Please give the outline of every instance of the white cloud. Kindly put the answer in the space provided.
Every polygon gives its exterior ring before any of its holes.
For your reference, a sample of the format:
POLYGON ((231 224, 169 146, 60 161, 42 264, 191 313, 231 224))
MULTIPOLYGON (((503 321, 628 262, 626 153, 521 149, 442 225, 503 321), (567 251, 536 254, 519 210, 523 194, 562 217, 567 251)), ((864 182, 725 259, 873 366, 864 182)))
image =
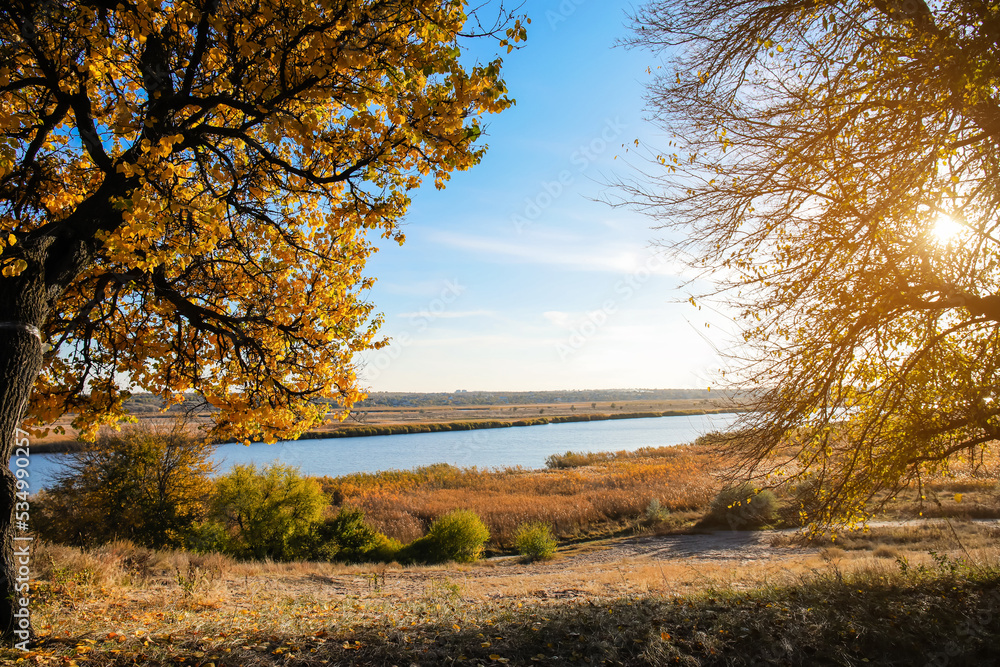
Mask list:
POLYGON ((525 337, 516 335, 497 334, 495 335, 478 335, 456 336, 415 341, 413 346, 434 347, 461 346, 469 348, 465 351, 474 357, 479 355, 481 351, 474 349, 479 346, 490 352, 502 350, 505 357, 512 349, 535 348, 547 348, 555 344, 555 339, 525 337))
POLYGON ((680 264, 667 258, 663 253, 633 244, 622 243, 589 245, 588 247, 570 248, 565 243, 539 244, 540 238, 526 237, 523 243, 512 243, 494 238, 459 234, 450 232, 435 232, 432 237, 435 242, 452 247, 478 252, 491 256, 494 261, 502 262, 508 261, 556 266, 584 272, 606 272, 622 274, 630 274, 645 271, 658 275, 679 276, 685 272, 685 268, 680 264))
POLYGON ((543 317, 552 324, 562 328, 567 328, 571 327, 574 320, 573 316, 570 313, 562 311, 547 311, 543 313, 543 317))
POLYGON ((479 317, 496 317, 497 315, 494 311, 483 309, 478 310, 458 311, 445 311, 441 312, 419 311, 403 313, 399 314, 399 317, 406 318, 445 319, 453 319, 479 317))

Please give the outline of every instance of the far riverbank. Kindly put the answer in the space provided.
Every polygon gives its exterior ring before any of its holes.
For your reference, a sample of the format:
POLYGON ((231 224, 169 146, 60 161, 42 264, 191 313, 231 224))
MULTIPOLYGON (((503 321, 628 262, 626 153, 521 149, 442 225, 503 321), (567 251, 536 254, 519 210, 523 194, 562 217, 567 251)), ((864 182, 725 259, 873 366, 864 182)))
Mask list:
POLYGON ((636 419, 736 413, 742 410, 729 408, 725 409, 693 410, 670 410, 654 412, 634 412, 628 413, 568 415, 511 420, 500 420, 437 422, 364 426, 349 426, 327 431, 316 430, 305 433, 299 439, 318 439, 394 435, 412 433, 424 433, 517 427, 564 423, 629 419, 636 419))
MULTIPOLYGON (((550 417, 532 417, 528 419, 505 420, 499 419, 475 421, 429 422, 413 424, 386 424, 367 426, 342 426, 336 429, 308 431, 299 436, 298 440, 324 440, 332 438, 359 438, 386 435, 403 435, 409 433, 435 433, 451 431, 470 431, 493 428, 511 428, 517 426, 542 426, 546 424, 563 424, 575 422, 606 421, 614 419, 647 419, 659 417, 688 417, 696 415, 717 415, 743 412, 733 408, 707 410, 664 410, 656 412, 630 412, 611 414, 557 415, 550 417)), ((88 443, 81 440, 60 440, 53 442, 36 442, 31 445, 31 451, 36 454, 59 454, 86 451, 88 443)), ((220 445, 229 444, 221 440, 212 444, 220 445)))
MULTIPOLYGON (((352 413, 348 422, 319 427, 300 436, 299 440, 362 437, 505 428, 579 422, 722 414, 743 412, 741 408, 728 405, 705 406, 706 401, 683 400, 655 401, 646 400, 593 405, 552 404, 509 406, 477 406, 473 408, 458 408, 447 406, 420 408, 367 408, 352 413), (519 416, 531 411, 538 416, 519 416)), ((86 450, 88 444, 76 438, 68 418, 58 425, 66 430, 65 434, 32 439, 32 452, 37 453, 61 453, 86 450)), ((178 417, 174 413, 146 412, 136 415, 142 423, 155 428, 170 428, 178 417)), ((210 424, 210 413, 188 415, 188 425, 193 431, 210 424)))

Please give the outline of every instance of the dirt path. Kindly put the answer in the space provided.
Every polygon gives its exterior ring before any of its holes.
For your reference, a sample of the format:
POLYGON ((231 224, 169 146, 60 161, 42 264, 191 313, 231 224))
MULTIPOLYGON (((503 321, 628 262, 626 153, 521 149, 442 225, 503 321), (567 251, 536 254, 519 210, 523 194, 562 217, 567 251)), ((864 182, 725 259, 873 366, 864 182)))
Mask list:
POLYGON ((683 559, 747 562, 771 559, 792 553, 817 553, 818 549, 799 547, 776 547, 771 545, 777 536, 794 534, 795 530, 767 530, 763 531, 723 531, 701 534, 688 534, 651 537, 640 537, 623 540, 607 550, 590 556, 596 562, 641 558, 658 560, 683 559))
MULTIPOLYGON (((623 538, 562 547, 554 560, 527 564, 512 556, 498 557, 468 565, 447 565, 401 568, 397 566, 354 566, 350 572, 285 579, 278 583, 304 594, 365 597, 373 595, 410 599, 459 594, 465 598, 495 599, 512 597, 535 600, 596 597, 647 592, 681 594, 702 589, 714 583, 750 587, 754 582, 775 581, 837 566, 822 557, 821 548, 793 545, 787 538, 796 530, 731 531, 623 538)), ((935 524, 935 520, 879 521, 868 524, 871 528, 935 524)), ((846 560, 871 557, 865 550, 840 555, 846 560)), ((995 519, 972 522, 1000 525, 995 519)))
POLYGON ((538 600, 597 597, 655 591, 666 593, 684 593, 704 585, 709 580, 745 579, 748 572, 771 576, 787 569, 790 564, 817 559, 818 548, 773 546, 774 539, 795 531, 778 531, 722 531, 713 533, 623 538, 566 548, 550 562, 525 563, 516 557, 497 557, 469 565, 449 565, 402 568, 391 566, 358 566, 350 572, 326 575, 313 573, 273 582, 292 595, 307 595, 323 597, 372 596, 408 599, 430 598, 453 595, 476 599, 516 598, 538 600))

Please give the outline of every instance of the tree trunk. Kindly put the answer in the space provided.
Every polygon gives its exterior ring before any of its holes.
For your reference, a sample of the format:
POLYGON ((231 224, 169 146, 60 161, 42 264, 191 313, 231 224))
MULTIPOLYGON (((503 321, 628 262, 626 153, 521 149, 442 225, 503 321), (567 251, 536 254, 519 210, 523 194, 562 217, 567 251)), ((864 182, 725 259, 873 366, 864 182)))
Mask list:
MULTIPOLYGON (((16 644, 26 647, 33 635, 26 605, 21 604, 28 596, 24 586, 18 591, 18 571, 31 560, 25 557, 25 551, 32 552, 31 541, 27 539, 15 540, 18 532, 26 532, 26 526, 15 523, 15 511, 18 501, 17 479, 8 464, 22 433, 19 428, 27 406, 31 390, 42 367, 43 344, 40 332, 45 310, 42 290, 30 289, 22 279, 0 279, 0 459, 3 463, 0 467, 0 640, 7 644, 16 644)), ((21 569, 22 583, 26 580, 21 569)), ((18 510, 26 510, 23 504, 18 510)))

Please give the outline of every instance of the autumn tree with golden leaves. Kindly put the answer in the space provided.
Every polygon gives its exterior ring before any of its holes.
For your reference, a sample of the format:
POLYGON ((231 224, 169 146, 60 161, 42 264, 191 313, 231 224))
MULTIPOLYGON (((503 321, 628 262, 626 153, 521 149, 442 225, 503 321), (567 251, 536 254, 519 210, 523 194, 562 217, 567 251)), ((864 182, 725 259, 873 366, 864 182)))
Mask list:
POLYGON ((666 59, 647 91, 651 116, 671 134, 670 144, 652 153, 647 175, 625 185, 625 201, 652 214, 672 238, 669 242, 712 285, 699 293, 723 303, 741 324, 743 340, 734 345, 733 383, 751 388, 759 401, 731 442, 745 473, 769 485, 788 475, 810 480, 817 495, 808 518, 816 522, 864 520, 878 495, 964 460, 975 465, 1000 436, 1000 61, 1000 4, 973 0, 854 0, 843 2, 824 0, 685 2, 665 0, 648 3, 636 16, 632 46, 651 49, 666 59))
MULTIPOLYGON (((501 8, 484 25, 462 0, 30 0, 13 0, 0 4, 0 456, 9 459, 19 426, 39 427, 70 411, 84 434, 125 417, 123 401, 133 389, 153 391, 170 403, 193 390, 215 407, 215 435, 221 438, 290 438, 323 421, 331 397, 346 411, 359 397, 354 354, 384 345, 377 332, 380 320, 364 297, 373 280, 362 273, 375 236, 402 242, 398 224, 409 202, 407 193, 429 178, 441 189, 452 171, 471 168, 482 155, 481 118, 509 107, 499 59, 473 66, 461 60, 466 37, 494 36, 503 48, 525 38, 521 23, 501 8)), ((13 512, 19 481, 4 468, 0 504, 0 631, 12 636, 13 512)))

